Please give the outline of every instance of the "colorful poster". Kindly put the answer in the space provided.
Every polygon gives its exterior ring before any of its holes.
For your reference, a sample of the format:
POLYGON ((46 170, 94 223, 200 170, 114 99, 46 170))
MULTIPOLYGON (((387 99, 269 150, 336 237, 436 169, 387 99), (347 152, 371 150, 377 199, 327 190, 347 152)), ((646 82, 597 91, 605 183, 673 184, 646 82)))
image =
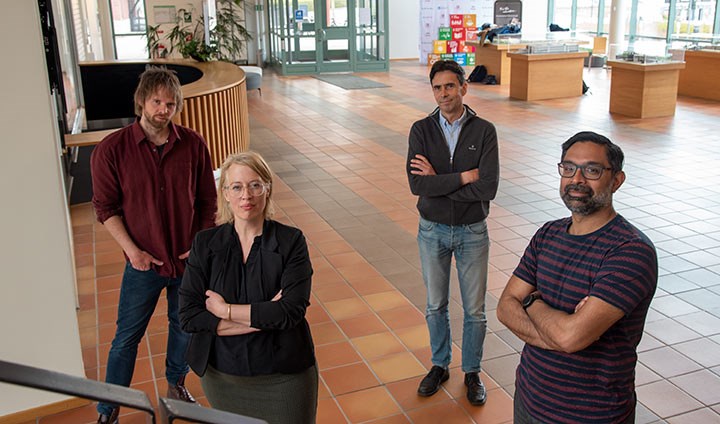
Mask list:
POLYGON ((466 65, 466 60, 467 54, 465 53, 455 53, 453 56, 453 60, 459 64, 459 65, 464 66, 466 65))
POLYGON ((463 26, 466 28, 473 27, 477 27, 476 15, 474 14, 464 14, 463 17, 464 21, 463 22, 463 26))
MULTIPOLYGON (((453 19, 453 27, 462 27, 466 29, 464 36, 465 40, 477 39, 477 28, 484 23, 493 23, 494 5, 495 0, 420 0, 420 30, 419 57, 422 64, 428 60, 428 54, 435 52, 434 37, 439 36, 439 28, 446 28, 451 26, 451 15, 457 18, 459 16, 461 20, 453 19)), ((448 40, 439 41, 460 41, 461 39, 453 38, 452 31, 448 40)), ((467 58, 465 62, 469 63, 471 59, 467 58)), ((452 59, 452 57, 445 57, 444 59, 452 59)))
POLYGON ((453 28, 459 28, 464 27, 464 19, 462 14, 451 14, 449 20, 450 18, 450 27, 453 28))
POLYGON ((441 55, 440 55, 432 53, 427 55, 427 64, 431 66, 432 65, 436 62, 436 61, 441 60, 441 55))
POLYGON ((433 53, 440 54, 447 53, 448 51, 448 41, 442 40, 435 40, 433 43, 433 53))
POLYGON ((438 40, 449 40, 453 39, 453 35, 454 30, 450 28, 444 27, 440 27, 438 30, 438 40))
POLYGON ((466 28, 465 40, 477 40, 478 36, 478 29, 473 27, 474 28, 466 28))
POLYGON ((466 31, 465 28, 452 28, 452 40, 458 40, 456 41, 465 40, 466 31))
POLYGON ((458 42, 460 43, 459 48, 459 52, 472 53, 476 52, 475 51, 475 47, 466 45, 466 41, 463 40, 463 41, 458 42))

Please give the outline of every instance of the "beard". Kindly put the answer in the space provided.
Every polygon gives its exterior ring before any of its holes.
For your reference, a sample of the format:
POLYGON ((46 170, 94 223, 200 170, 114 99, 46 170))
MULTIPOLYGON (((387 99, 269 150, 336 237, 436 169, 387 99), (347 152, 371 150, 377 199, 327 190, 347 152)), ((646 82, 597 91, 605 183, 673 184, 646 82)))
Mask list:
POLYGON ((165 128, 169 125, 170 120, 170 116, 163 116, 159 114, 153 116, 143 110, 143 115, 142 119, 144 119, 148 125, 152 127, 157 130, 161 130, 165 128))
POLYGON ((560 195, 566 206, 571 212, 584 216, 590 215, 607 206, 609 206, 612 200, 612 193, 610 188, 600 193, 595 193, 590 187, 576 184, 568 184, 560 195), (569 193, 571 191, 577 191, 584 194, 580 196, 574 196, 569 193))

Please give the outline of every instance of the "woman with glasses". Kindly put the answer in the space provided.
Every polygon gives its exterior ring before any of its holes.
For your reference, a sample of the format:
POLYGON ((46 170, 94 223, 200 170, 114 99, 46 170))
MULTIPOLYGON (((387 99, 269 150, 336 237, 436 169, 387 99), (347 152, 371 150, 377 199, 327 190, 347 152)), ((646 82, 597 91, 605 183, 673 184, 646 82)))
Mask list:
POLYGON ((200 376, 203 389, 213 408, 262 419, 270 423, 314 423, 316 414, 318 377, 311 334, 305 316, 310 297, 312 268, 305 239, 301 231, 272 220, 272 174, 267 164, 258 153, 246 152, 229 156, 222 166, 218 189, 217 227, 199 232, 193 244, 180 291, 180 317, 184 330, 193 335, 186 355, 190 367, 200 376))

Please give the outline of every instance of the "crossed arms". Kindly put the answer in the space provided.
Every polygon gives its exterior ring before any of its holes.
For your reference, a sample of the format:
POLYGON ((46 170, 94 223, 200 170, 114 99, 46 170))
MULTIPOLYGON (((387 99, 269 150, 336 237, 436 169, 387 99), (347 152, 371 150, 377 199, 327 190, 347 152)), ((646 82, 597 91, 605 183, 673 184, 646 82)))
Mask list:
MULTIPOLYGON (((207 310, 220 319, 217 328, 217 336, 223 336, 240 335, 260 331, 260 329, 251 326, 251 310, 252 306, 249 304, 228 304, 221 295, 208 289, 205 293, 208 296, 205 303, 207 310)), ((282 298, 282 289, 270 301, 275 302, 282 298)))
POLYGON ((500 298, 497 309, 497 316, 500 321, 517 336, 528 344, 544 349, 573 353, 584 349, 596 341, 616 322, 624 316, 624 311, 594 296, 587 297, 580 301, 576 307, 574 313, 570 314, 553 308, 541 299, 536 300, 526 311, 522 306, 522 300, 528 295, 536 290, 534 286, 513 275, 507 284, 500 298))

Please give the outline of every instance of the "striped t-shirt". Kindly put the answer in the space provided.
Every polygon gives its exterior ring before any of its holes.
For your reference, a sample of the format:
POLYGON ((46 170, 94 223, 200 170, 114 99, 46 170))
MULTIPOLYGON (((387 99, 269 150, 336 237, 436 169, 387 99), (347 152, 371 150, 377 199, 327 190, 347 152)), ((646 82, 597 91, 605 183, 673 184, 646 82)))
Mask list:
POLYGON ((624 311, 625 315, 595 342, 583 350, 571 354, 543 349, 526 344, 516 373, 516 392, 531 415, 542 422, 563 423, 608 423, 621 422, 633 412, 635 404, 634 373, 637 360, 636 348, 641 338, 648 309, 657 285, 657 256, 653 243, 641 232, 619 215, 602 228, 590 234, 575 236, 567 233, 572 219, 567 218, 547 223, 535 234, 513 274, 541 291, 543 301, 553 308, 572 314, 576 305, 587 295, 596 297, 624 311))

